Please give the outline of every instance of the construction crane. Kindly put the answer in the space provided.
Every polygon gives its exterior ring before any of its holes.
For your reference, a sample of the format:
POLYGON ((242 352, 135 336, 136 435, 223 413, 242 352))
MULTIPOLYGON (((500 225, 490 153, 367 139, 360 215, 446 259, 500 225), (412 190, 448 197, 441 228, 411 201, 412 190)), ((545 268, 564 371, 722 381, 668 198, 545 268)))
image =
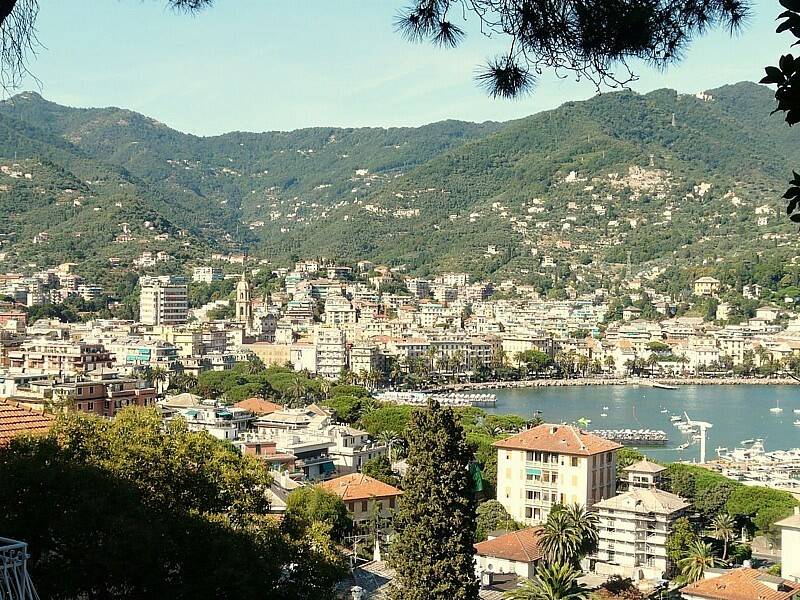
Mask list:
POLYGON ((707 430, 713 427, 713 424, 703 421, 695 421, 691 420, 686 412, 683 412, 688 424, 694 427, 698 427, 700 431, 700 464, 704 464, 706 461, 706 450, 707 430))

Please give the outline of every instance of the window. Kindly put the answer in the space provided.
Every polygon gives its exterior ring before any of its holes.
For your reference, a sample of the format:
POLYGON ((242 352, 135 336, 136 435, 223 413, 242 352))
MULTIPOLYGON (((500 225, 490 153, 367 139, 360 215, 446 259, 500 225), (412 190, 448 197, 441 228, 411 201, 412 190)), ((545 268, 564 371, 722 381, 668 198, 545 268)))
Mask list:
POLYGON ((390 509, 394 509, 395 507, 395 498, 393 497, 392 496, 389 500, 389 505, 390 509))
POLYGON ((573 456, 572 458, 571 456, 571 466, 573 467, 577 467, 578 465, 579 460, 578 457, 573 456))
POLYGON ((368 509, 368 502, 366 501, 362 501, 361 506, 361 510, 362 512, 366 512, 368 509))
POLYGON ((533 509, 530 507, 526 507, 525 510, 525 518, 527 519, 531 519, 533 516, 533 509))

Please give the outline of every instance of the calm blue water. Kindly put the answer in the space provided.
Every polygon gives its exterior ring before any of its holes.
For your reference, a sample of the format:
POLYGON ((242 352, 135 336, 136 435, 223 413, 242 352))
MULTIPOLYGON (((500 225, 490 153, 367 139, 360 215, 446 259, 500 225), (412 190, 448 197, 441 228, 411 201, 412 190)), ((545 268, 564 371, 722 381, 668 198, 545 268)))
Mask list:
POLYGON ((792 409, 800 409, 800 385, 753 385, 725 386, 709 385, 705 386, 680 386, 676 391, 634 386, 612 386, 552 387, 486 390, 497 395, 497 405, 486 412, 531 416, 539 409, 544 419, 551 422, 572 422, 582 417, 590 419, 589 429, 645 428, 665 430, 670 438, 667 446, 641 448, 645 453, 657 460, 691 460, 699 458, 699 445, 695 444, 680 452, 675 448, 690 439, 671 424, 670 415, 682 415, 685 410, 691 419, 711 422, 714 426, 708 432, 707 457, 713 459, 717 447, 737 447, 745 439, 762 438, 767 451, 800 447, 800 426, 794 426, 793 421, 800 418, 792 409), (785 410, 781 413, 773 413, 768 410, 777 403, 785 410), (608 417, 600 416, 604 411, 608 417))

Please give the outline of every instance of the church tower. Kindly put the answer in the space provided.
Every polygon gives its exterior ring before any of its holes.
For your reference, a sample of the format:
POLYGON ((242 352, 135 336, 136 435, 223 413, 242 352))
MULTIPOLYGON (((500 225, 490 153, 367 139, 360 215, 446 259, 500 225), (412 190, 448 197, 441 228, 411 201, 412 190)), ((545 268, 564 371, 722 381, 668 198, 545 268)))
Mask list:
POLYGON ((253 318, 252 297, 252 289, 243 271, 241 279, 237 284, 236 289, 236 320, 245 323, 248 329, 252 327, 253 318))

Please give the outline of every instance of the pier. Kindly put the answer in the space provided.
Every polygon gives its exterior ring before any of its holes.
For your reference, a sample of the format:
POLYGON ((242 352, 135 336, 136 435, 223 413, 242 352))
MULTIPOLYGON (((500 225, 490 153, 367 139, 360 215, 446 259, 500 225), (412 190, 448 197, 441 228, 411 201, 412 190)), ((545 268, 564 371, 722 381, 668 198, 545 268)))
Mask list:
POLYGON ((380 400, 397 404, 420 406, 426 405, 429 399, 433 399, 439 402, 440 406, 455 407, 494 407, 496 404, 496 398, 495 394, 489 393, 438 393, 428 394, 420 392, 383 392, 376 397, 380 400))
POLYGON ((666 432, 662 430, 640 429, 607 429, 605 430, 592 430, 591 433, 603 438, 626 445, 647 446, 662 446, 667 444, 668 440, 668 436, 666 432))

